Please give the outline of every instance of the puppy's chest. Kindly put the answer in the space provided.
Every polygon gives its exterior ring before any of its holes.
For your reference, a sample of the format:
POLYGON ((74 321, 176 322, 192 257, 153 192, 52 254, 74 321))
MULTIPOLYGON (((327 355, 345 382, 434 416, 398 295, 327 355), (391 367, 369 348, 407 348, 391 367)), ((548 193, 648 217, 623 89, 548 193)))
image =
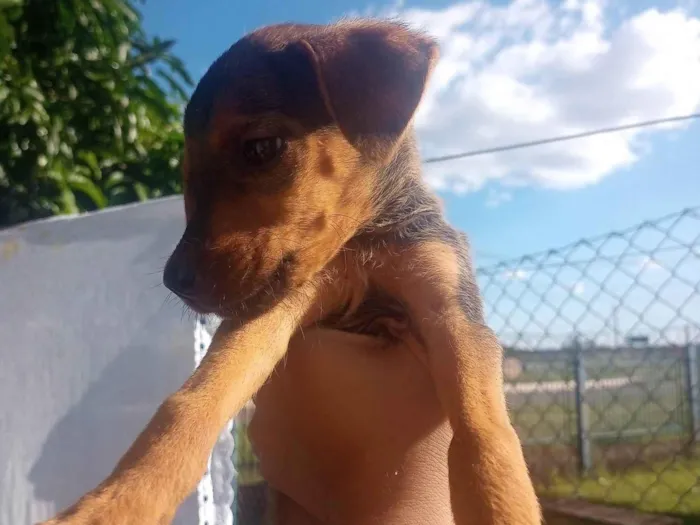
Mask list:
POLYGON ((385 292, 377 285, 369 284, 361 298, 354 303, 349 303, 323 320, 321 324, 326 327, 353 333, 373 336, 390 340, 400 339, 410 328, 410 322, 407 308, 403 305, 401 301, 385 292))
POLYGON ((375 238, 370 240, 364 239, 356 239, 349 244, 349 250, 339 255, 334 264, 343 276, 346 283, 344 294, 346 298, 345 302, 322 320, 320 324, 325 327, 352 333, 372 336, 393 341, 399 340, 409 332, 411 328, 409 309, 397 295, 390 293, 382 283, 391 278, 391 273, 388 269, 393 268, 395 255, 391 243, 375 238))

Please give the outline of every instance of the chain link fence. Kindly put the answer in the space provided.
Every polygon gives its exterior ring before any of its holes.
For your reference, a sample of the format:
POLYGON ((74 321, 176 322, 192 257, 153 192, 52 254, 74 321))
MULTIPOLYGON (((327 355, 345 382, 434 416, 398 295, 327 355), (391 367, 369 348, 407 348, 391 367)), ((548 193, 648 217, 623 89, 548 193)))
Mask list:
MULTIPOLYGON (((700 364, 700 206, 620 231, 479 269, 477 273, 487 309, 488 323, 499 335, 506 351, 504 370, 510 415, 523 443, 533 479, 541 496, 578 498, 632 507, 645 511, 700 517, 700 364)), ((265 489, 245 432, 253 410, 251 405, 239 415, 235 427, 236 449, 234 459, 238 473, 234 522, 240 525, 260 524, 265 510, 265 489)))
POLYGON ((700 208, 695 208, 622 230, 478 270, 490 326, 497 331, 506 350, 504 366, 511 417, 522 440, 533 477, 541 495, 573 497, 633 507, 643 511, 700 516, 700 396, 698 354, 700 350, 700 208))

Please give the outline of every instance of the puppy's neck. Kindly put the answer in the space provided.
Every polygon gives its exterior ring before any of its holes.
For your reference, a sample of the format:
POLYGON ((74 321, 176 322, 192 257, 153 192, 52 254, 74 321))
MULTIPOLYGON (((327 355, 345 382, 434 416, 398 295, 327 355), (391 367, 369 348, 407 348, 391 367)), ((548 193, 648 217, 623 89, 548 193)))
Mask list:
POLYGON ((409 127, 392 161, 377 174, 377 188, 374 199, 374 216, 348 244, 365 270, 370 270, 377 254, 389 247, 398 249, 428 241, 441 242, 450 247, 457 256, 460 271, 458 296, 462 306, 468 318, 475 322, 483 322, 483 308, 473 272, 469 244, 465 235, 449 225, 445 217, 441 202, 422 179, 422 165, 413 130, 409 127))
POLYGON ((377 188, 374 199, 375 216, 358 234, 356 239, 366 241, 370 238, 386 242, 411 243, 426 238, 442 237, 444 229, 448 227, 445 221, 441 203, 435 195, 427 186, 422 178, 422 167, 414 132, 409 128, 402 140, 392 161, 377 174, 377 188))

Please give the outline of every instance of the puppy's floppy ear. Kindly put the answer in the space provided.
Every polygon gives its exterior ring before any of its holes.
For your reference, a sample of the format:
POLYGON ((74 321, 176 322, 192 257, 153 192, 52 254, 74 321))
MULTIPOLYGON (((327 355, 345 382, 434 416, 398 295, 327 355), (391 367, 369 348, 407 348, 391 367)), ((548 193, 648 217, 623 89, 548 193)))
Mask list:
POLYGON ((319 87, 328 111, 348 141, 366 158, 380 162, 388 160, 410 122, 422 97, 428 78, 438 58, 438 46, 431 38, 397 23, 356 21, 337 24, 302 41, 302 45, 310 55, 317 76, 319 87))

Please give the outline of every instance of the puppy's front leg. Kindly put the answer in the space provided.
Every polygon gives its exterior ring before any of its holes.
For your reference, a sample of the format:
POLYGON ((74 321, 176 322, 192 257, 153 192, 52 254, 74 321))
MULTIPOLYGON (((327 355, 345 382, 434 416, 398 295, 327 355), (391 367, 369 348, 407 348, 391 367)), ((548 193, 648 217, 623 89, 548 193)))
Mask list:
POLYGON ((502 349, 495 335, 482 323, 480 298, 470 268, 457 257, 453 248, 440 243, 426 243, 407 250, 389 265, 390 272, 383 281, 393 288, 392 293, 404 300, 407 305, 418 336, 440 400, 454 431, 448 457, 452 509, 456 525, 540 525, 541 519, 540 508, 527 468, 519 439, 508 417, 502 374, 502 349))
POLYGON ((198 368, 181 388, 163 403, 145 429, 122 458, 113 472, 104 482, 45 525, 162 525, 171 521, 179 505, 193 489, 205 470, 208 457, 221 429, 229 419, 235 415, 263 383, 286 351, 288 343, 300 320, 313 300, 313 289, 294 294, 293 300, 284 302, 239 329, 224 322, 217 332, 207 354, 198 368))
POLYGON ((426 332, 431 349, 429 360, 437 390, 454 432, 448 456, 452 508, 457 525, 469 524, 484 525, 539 525, 541 521, 539 505, 527 468, 519 439, 509 420, 503 388, 501 366, 502 349, 495 335, 486 326, 468 321, 458 309, 444 312, 444 317, 426 332))

